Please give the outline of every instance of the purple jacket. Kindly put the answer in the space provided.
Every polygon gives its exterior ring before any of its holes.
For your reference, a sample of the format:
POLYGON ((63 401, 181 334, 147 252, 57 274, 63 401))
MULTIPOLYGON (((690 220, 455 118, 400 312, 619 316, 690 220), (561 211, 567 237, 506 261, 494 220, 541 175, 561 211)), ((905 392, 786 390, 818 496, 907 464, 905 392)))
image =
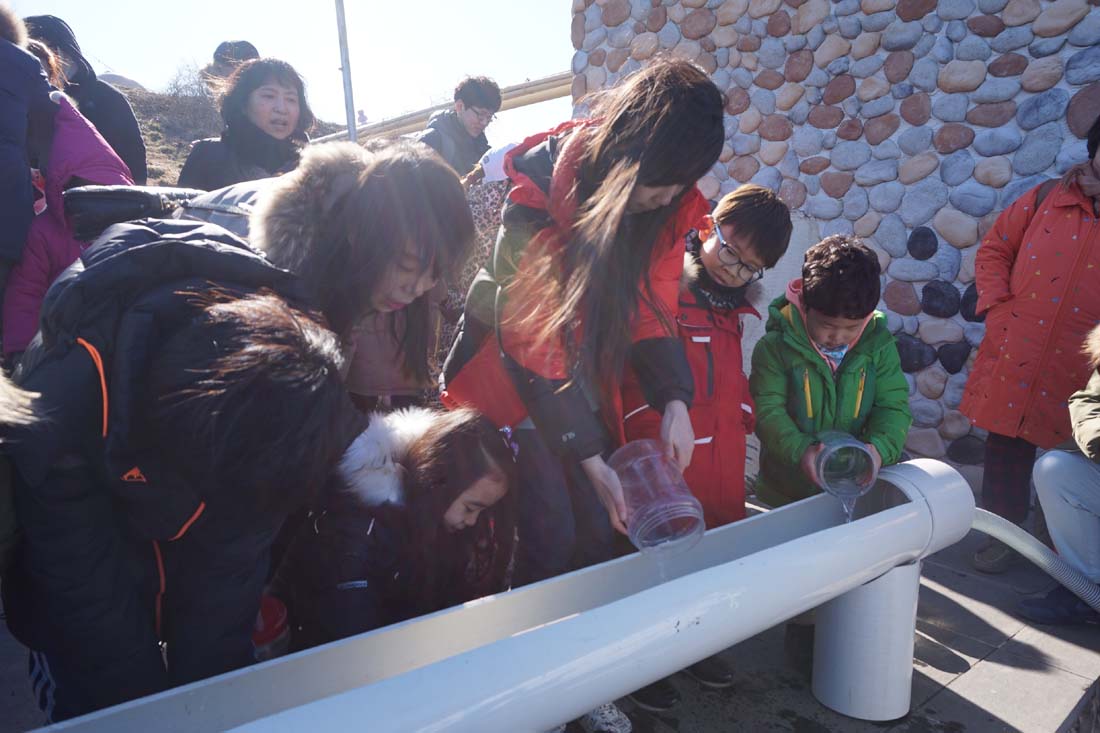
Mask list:
POLYGON ((87 244, 74 238, 64 216, 62 193, 75 177, 99 185, 133 184, 130 171, 92 125, 63 97, 54 121, 54 132, 48 168, 45 173, 47 210, 33 219, 21 260, 12 270, 8 280, 3 303, 3 350, 5 355, 24 350, 38 330, 40 309, 46 292, 55 278, 77 259, 87 244))

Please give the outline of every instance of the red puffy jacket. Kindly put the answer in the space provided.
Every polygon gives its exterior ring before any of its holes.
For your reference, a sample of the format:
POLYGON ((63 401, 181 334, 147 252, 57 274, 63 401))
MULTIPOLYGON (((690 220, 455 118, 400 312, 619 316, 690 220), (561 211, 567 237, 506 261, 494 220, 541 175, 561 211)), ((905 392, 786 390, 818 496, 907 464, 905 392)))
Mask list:
MULTIPOLYGON (((685 474, 686 483, 702 504, 708 529, 744 519, 746 437, 754 428, 754 407, 742 361, 742 315, 760 316, 751 305, 729 310, 712 309, 694 288, 699 265, 689 253, 684 259, 684 277, 679 296, 678 335, 685 349, 695 383, 694 402, 689 412, 696 439, 692 462, 685 474)), ((646 403, 636 378, 628 373, 623 390, 625 440, 659 439, 661 416, 646 403)))
MULTIPOLYGON (((501 309, 499 335, 494 328, 497 287, 530 275, 530 258, 544 251, 560 252, 568 242, 578 207, 575 192, 577 170, 593 121, 570 121, 550 131, 530 137, 506 155, 505 169, 513 183, 503 214, 502 231, 492 260, 478 276, 468 296, 461 329, 444 368, 442 399, 447 407, 473 406, 499 426, 516 426, 529 417, 550 447, 577 460, 593 456, 622 441, 621 375, 606 375, 606 383, 592 386, 606 399, 600 400, 581 385, 569 360, 566 336, 543 343, 534 336, 537 329, 514 327, 546 304, 517 295, 534 289, 512 288, 501 309), (595 402, 603 402, 603 421, 593 410, 595 402)), ((703 196, 694 187, 682 196, 678 207, 669 218, 653 250, 649 273, 653 299, 639 298, 639 311, 630 327, 632 342, 630 361, 640 371, 649 400, 661 406, 675 398, 691 403, 692 384, 680 344, 664 324, 676 318, 685 236, 709 210, 703 196)), ((583 323, 576 324, 574 339, 583 329, 583 323)))

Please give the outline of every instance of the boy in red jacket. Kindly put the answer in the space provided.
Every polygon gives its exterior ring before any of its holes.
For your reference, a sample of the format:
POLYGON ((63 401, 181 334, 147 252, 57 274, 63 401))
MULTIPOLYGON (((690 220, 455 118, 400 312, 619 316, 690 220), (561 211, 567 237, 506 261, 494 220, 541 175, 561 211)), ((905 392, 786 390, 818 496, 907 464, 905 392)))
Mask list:
MULTIPOLYGON (((695 396, 690 412, 696 445, 684 479, 702 505, 708 529, 744 519, 746 435, 754 429, 754 410, 742 358, 742 315, 760 316, 749 301, 752 287, 785 253, 793 230, 789 209, 770 189, 748 183, 725 196, 699 229, 689 233, 679 296, 678 334, 685 348, 695 381, 695 396)), ((648 406, 636 379, 629 377, 623 389, 625 439, 659 438, 661 415, 648 406)), ((687 672, 705 686, 718 688, 732 685, 732 672, 714 656, 688 668, 687 672)), ((666 709, 677 700, 668 681, 662 680, 636 692, 631 698, 639 705, 656 710, 666 709)))

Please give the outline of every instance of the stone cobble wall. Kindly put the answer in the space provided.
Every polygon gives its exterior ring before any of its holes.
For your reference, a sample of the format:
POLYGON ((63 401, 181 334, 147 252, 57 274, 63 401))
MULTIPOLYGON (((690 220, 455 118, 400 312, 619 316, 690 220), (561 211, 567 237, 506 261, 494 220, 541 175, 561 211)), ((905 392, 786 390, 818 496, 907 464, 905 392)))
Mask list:
POLYGON ((1086 159, 1085 135, 1100 108, 1100 0, 839 0, 573 0, 573 100, 608 86, 662 52, 701 64, 725 95, 727 141, 720 160, 698 185, 711 200, 748 181, 768 186, 814 223, 820 236, 844 232, 864 236, 880 256, 884 272, 883 302, 910 384, 914 426, 907 446, 912 452, 970 466, 982 462, 984 434, 956 410, 985 325, 975 315, 974 261, 978 243, 1000 211, 1028 189, 1086 159))

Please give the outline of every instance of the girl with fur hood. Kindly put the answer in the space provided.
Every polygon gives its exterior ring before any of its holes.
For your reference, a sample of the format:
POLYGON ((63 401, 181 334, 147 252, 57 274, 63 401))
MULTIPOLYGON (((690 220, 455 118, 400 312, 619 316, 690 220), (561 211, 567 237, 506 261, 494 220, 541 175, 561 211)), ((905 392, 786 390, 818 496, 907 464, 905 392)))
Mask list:
POLYGON ((351 143, 327 143, 307 148, 297 169, 281 177, 244 182, 199 196, 177 212, 178 217, 212 221, 247 239, 274 264, 299 275, 332 328, 341 336, 350 362, 360 348, 379 366, 380 381, 397 389, 430 386, 429 361, 438 327, 437 302, 431 295, 439 282, 455 278, 472 249, 475 229, 461 183, 452 169, 427 146, 404 139, 364 148, 351 143), (383 326, 363 330, 364 321, 383 326))
POLYGON ((495 429, 484 417, 467 410, 445 413, 417 407, 386 414, 372 414, 370 427, 355 440, 340 462, 340 483, 330 487, 317 507, 299 528, 273 584, 273 593, 284 601, 290 611, 293 649, 308 648, 442 609, 506 589, 514 537, 514 449, 509 436, 495 429))

